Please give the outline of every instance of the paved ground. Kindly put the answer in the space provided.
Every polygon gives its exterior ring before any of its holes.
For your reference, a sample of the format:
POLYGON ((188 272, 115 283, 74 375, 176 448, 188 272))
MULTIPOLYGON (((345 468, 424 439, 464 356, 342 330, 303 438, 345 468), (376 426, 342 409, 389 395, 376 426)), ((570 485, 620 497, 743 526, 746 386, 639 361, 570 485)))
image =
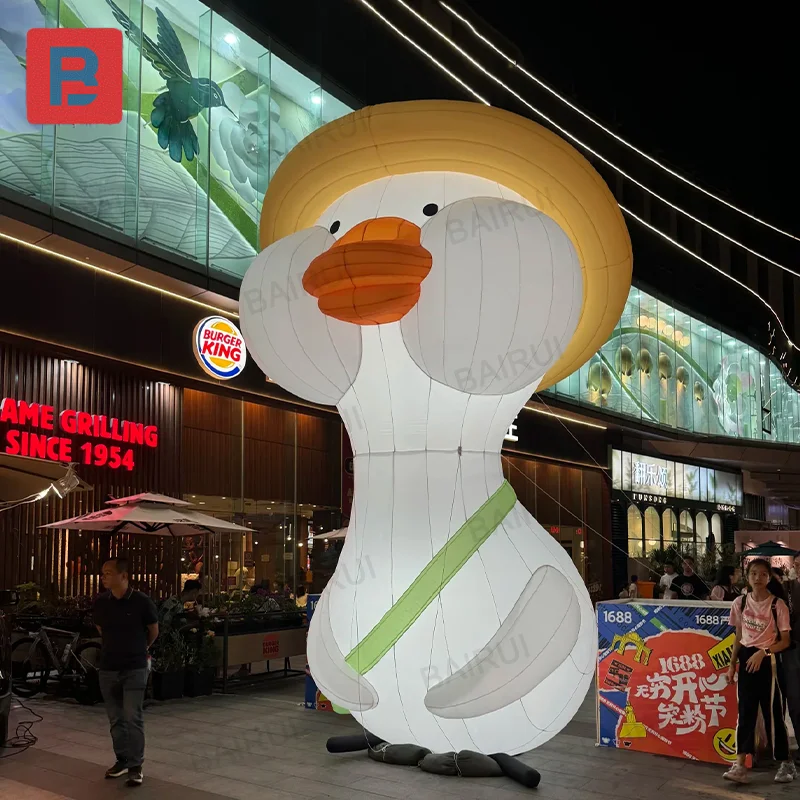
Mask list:
MULTIPOLYGON (((521 796, 534 794, 548 800, 601 800, 658 797, 713 800, 751 800, 798 797, 800 784, 774 785, 772 772, 756 772, 753 783, 743 789, 721 781, 721 767, 594 747, 594 710, 590 696, 573 722, 557 738, 523 758, 542 772, 542 785, 534 793, 506 779, 464 779, 433 776, 412 768, 384 765, 369 760, 365 754, 330 756, 324 746, 328 736, 356 729, 353 719, 302 709, 303 679, 291 679, 268 687, 254 688, 238 694, 149 705, 147 712, 147 757, 144 787, 129 790, 121 781, 104 781, 102 772, 113 760, 103 707, 88 708, 49 699, 28 702, 45 719, 33 728, 40 741, 26 752, 0 761, 0 800, 96 800, 122 797, 134 791, 138 800, 172 800, 176 795, 196 800, 314 800, 333 797, 343 800, 405 800, 413 795, 413 800, 521 800, 521 796)), ((14 713, 20 720, 25 714, 19 709, 14 713)))

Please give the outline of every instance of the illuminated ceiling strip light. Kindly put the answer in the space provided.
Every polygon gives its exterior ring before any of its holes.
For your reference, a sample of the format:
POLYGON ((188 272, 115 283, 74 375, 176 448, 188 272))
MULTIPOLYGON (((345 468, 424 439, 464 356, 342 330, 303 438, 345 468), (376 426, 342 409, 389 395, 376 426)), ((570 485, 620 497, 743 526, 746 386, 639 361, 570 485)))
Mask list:
MULTIPOLYGON (((576 142, 585 149, 657 198, 663 199, 629 176, 602 156, 581 142, 573 135, 555 123, 511 89, 490 73, 456 44, 412 9, 402 0, 394 0, 403 5, 442 38, 447 41, 466 58, 482 71, 542 117, 569 138, 576 142)), ((769 309, 774 316, 788 343, 793 349, 798 349, 789 337, 777 313, 760 295, 749 287, 710 262, 704 259, 627 209, 620 205, 620 208, 643 225, 691 256, 728 279, 743 287, 769 309)), ((420 46, 412 42, 416 48, 427 55, 435 64, 439 63, 420 46)), ((399 30, 381 15, 374 12, 394 30, 399 30)), ((411 42, 410 38, 398 31, 402 37, 411 42)), ((371 8, 366 0, 359 0, 365 5, 371 8)), ((455 78, 462 85, 467 86, 461 79, 455 78)), ((671 206, 677 210, 689 216, 676 206, 671 206)), ((453 75, 450 71, 443 68, 448 75, 453 75)), ((665 204, 672 205, 669 201, 664 200, 665 204)), ((792 272, 783 266, 782 269, 792 272)))
POLYGON ((693 215, 652 190, 575 136, 537 108, 486 68, 456 43, 403 0, 395 0, 440 37, 474 66, 562 134, 624 177, 655 198, 691 220, 753 255, 793 275, 800 277, 800 273, 777 262, 742 243, 693 215))
POLYGON ((602 430, 607 430, 607 427, 599 424, 589 422, 558 414, 552 412, 526 405, 523 409, 534 412, 568 422, 602 430))
POLYGON ((780 319, 772 307, 755 291, 748 286, 732 276, 726 273, 718 267, 695 253, 688 248, 672 239, 661 231, 628 209, 620 205, 620 208, 631 217, 646 227, 705 265, 732 281, 736 283, 750 293, 768 309, 775 317, 778 325, 786 338, 788 345, 794 349, 799 349, 790 339, 780 319))
POLYGON ((436 58, 403 32, 391 22, 366 0, 360 0, 361 3, 380 19, 398 35, 410 44, 452 79, 460 85, 478 100, 488 106, 492 105, 476 91, 469 86, 468 84, 458 77, 440 62, 436 58))
POLYGON ((139 280, 126 276, 59 252, 0 232, 0 239, 18 244, 28 248, 94 271, 158 293, 215 312, 224 316, 238 318, 238 313, 217 307, 179 294, 166 289, 160 288, 139 280))
POLYGON ((477 30, 473 24, 450 6, 443 0, 439 0, 441 6, 466 26, 478 38, 515 68, 570 108, 620 143, 624 145, 677 179, 729 208, 770 229, 787 237, 800 241, 800 237, 794 235, 740 208, 728 201, 716 195, 682 175, 635 146, 604 125, 540 79, 528 71, 477 30))

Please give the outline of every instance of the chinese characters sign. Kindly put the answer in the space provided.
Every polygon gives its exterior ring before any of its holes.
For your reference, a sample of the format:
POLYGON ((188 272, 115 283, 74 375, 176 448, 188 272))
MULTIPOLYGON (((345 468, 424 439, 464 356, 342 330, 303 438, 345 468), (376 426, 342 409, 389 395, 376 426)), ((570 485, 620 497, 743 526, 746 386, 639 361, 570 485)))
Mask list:
POLYGON ((725 672, 730 661, 732 634, 726 609, 704 606, 675 608, 652 603, 599 603, 598 608, 599 642, 598 667, 598 705, 600 745, 719 763, 735 761, 735 732, 737 716, 736 689, 725 680, 725 672))
POLYGON ((742 475, 702 466, 612 449, 612 489, 624 492, 636 492, 662 497, 721 504, 720 510, 732 509, 743 504, 742 475))
POLYGON ((666 467, 658 466, 655 464, 634 460, 633 463, 633 485, 641 487, 649 487, 666 491, 667 487, 667 478, 668 472, 666 467))

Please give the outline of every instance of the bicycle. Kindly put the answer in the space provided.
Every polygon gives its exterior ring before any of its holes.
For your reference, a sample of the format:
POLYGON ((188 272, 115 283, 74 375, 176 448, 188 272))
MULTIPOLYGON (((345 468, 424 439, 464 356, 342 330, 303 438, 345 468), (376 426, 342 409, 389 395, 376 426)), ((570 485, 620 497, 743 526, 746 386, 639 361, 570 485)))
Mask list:
POLYGON ((101 647, 96 642, 86 641, 80 643, 81 633, 68 631, 42 625, 34 636, 25 636, 15 641, 11 648, 12 670, 12 692, 18 696, 28 699, 45 690, 54 670, 60 689, 70 689, 73 696, 83 705, 93 705, 101 700, 97 668, 101 647), (50 636, 68 637, 67 643, 59 655, 50 636))

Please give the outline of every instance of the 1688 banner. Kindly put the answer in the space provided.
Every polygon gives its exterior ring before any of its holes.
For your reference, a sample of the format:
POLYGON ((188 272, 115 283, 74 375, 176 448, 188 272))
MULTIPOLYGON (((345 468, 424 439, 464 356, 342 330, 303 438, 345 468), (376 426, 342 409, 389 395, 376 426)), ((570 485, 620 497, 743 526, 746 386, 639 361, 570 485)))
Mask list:
POLYGON ((602 602, 597 605, 599 638, 597 688, 599 745, 712 762, 735 761, 737 708, 735 684, 728 685, 725 675, 734 643, 734 630, 729 623, 729 604, 665 605, 652 601, 602 602))

